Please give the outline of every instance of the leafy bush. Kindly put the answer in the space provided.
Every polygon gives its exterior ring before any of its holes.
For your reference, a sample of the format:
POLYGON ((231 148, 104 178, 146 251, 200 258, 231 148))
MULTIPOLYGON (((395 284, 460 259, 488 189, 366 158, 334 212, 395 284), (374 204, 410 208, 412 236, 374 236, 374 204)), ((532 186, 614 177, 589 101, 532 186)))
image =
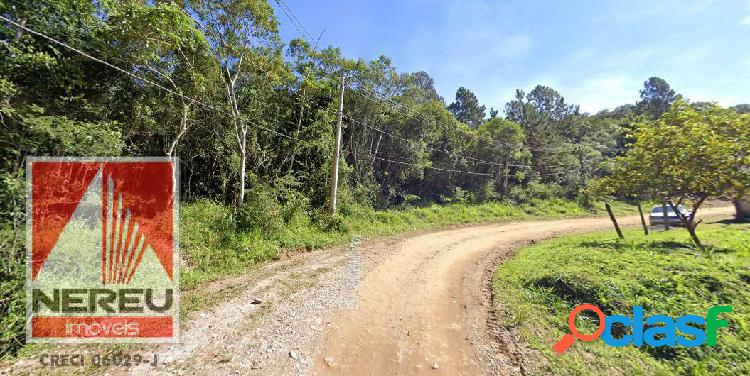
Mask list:
POLYGON ((281 204, 277 201, 276 194, 273 189, 265 186, 259 186, 246 192, 246 201, 237 207, 235 217, 236 224, 239 231, 260 231, 266 234, 278 234, 283 229, 284 223, 284 209, 281 204))
POLYGON ((233 239, 233 235, 236 231, 236 227, 231 208, 223 204, 208 200, 200 200, 193 203, 185 204, 181 205, 180 216, 180 241, 182 248, 209 247, 222 247, 230 244, 233 239))
POLYGON ((545 184, 533 181, 524 186, 514 186, 510 189, 509 196, 510 199, 517 202, 528 202, 534 199, 539 199, 544 200, 548 199, 566 197, 561 187, 554 184, 545 184))
POLYGON ((23 276, 17 275, 8 275, 0 271, 0 359, 6 356, 11 356, 22 347, 25 342, 25 333, 24 329, 26 316, 25 307, 25 291, 23 281, 23 276))
POLYGON ((0 267, 0 359, 6 356, 12 356, 22 347, 25 342, 24 328, 25 324, 25 287, 23 282, 25 277, 23 260, 24 250, 22 243, 16 250, 12 250, 10 245, 14 236, 13 232, 8 225, 0 229, 0 246, 2 261, 2 267, 0 267), (16 252, 15 256, 8 252, 16 252))

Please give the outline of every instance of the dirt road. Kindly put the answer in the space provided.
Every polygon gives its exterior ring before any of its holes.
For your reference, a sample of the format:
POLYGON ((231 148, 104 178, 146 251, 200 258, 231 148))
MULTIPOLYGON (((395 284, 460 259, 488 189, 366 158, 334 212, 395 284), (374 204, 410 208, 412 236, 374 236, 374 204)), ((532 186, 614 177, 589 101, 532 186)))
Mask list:
MULTIPOLYGON (((205 293, 222 297, 223 302, 211 309, 194 315, 183 330, 179 344, 157 348, 163 363, 157 367, 145 366, 129 369, 108 369, 107 374, 242 375, 246 374, 295 375, 299 374, 394 375, 426 374, 441 375, 520 374, 517 340, 492 328, 493 313, 490 292, 490 277, 494 267, 519 246, 561 234, 589 231, 612 227, 607 217, 542 221, 529 221, 475 226, 359 243, 351 246, 296 255, 245 275, 208 287, 205 293), (251 304, 256 297, 263 303, 251 304)), ((729 217, 732 208, 711 208, 703 211, 703 216, 729 217)), ((638 225, 638 216, 619 218, 622 226, 638 225)), ((153 347, 130 347, 127 352, 155 352, 153 347)))
MULTIPOLYGON (((515 371, 513 354, 492 354, 494 339, 488 335, 487 313, 491 303, 488 298, 488 285, 482 282, 493 272, 495 263, 519 245, 565 233, 579 232, 611 227, 611 222, 603 217, 547 221, 523 222, 480 226, 427 234, 404 240, 366 276, 361 285, 361 306, 359 310, 345 310, 336 313, 332 327, 326 331, 322 349, 316 363, 316 372, 323 374, 400 374, 480 375, 487 372, 506 373, 515 371), (325 363, 325 357, 335 361, 325 363)), ((717 208, 703 211, 703 216, 731 214, 731 208, 717 208)), ((633 216, 619 219, 620 224, 626 226, 639 224, 639 217, 633 216)))

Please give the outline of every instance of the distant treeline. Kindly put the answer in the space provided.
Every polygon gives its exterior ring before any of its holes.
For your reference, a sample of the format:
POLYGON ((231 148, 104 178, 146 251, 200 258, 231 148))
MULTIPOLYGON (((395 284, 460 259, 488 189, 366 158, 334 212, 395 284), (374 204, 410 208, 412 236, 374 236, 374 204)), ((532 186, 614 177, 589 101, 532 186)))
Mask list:
MULTIPOLYGON (((645 83, 640 102, 592 115, 583 113, 552 88, 539 86, 527 93, 518 90, 514 99, 504 105, 504 112, 481 105, 469 89, 459 87, 451 104, 438 95, 427 72, 399 73, 386 56, 370 61, 344 58, 337 47, 315 48, 306 37, 284 44, 279 37, 277 16, 266 1, 109 2, 76 0, 72 1, 4 1, 0 7, 0 111, 0 216, 7 221, 23 204, 23 164, 25 156, 140 156, 169 155, 181 158, 182 196, 188 200, 206 198, 237 204, 257 190, 270 191, 280 203, 295 199, 314 209, 324 206, 327 196, 341 81, 345 77, 340 200, 383 208, 415 203, 509 199, 521 201, 542 194, 579 197, 589 179, 607 173, 600 161, 623 152, 628 143, 627 130, 639 117, 658 118, 678 96, 663 79, 651 78, 645 83)), ((748 112, 748 105, 736 108, 748 112)))
MULTIPOLYGON (((345 58, 335 46, 322 48, 300 27, 302 37, 285 44, 279 38, 277 17, 268 2, 259 0, 115 1, 67 0, 29 1, 0 0, 0 358, 21 348, 25 321, 24 277, 25 181, 24 160, 28 156, 176 156, 181 160, 181 199, 194 202, 184 207, 187 219, 183 243, 192 264, 224 269, 274 257, 279 248, 313 244, 346 235, 347 214, 354 223, 381 223, 383 228, 399 229, 415 227, 392 213, 372 209, 398 209, 434 203, 531 202, 534 206, 490 204, 504 210, 526 210, 563 198, 579 200, 575 208, 589 204, 588 181, 610 174, 608 159, 623 154, 632 143, 631 130, 661 117, 679 97, 662 78, 647 79, 638 102, 595 114, 583 113, 551 87, 537 86, 527 93, 518 89, 512 101, 487 109, 468 88, 459 87, 453 100, 440 98, 427 72, 399 73, 387 56, 371 61, 345 58), (344 102, 339 198, 342 216, 331 216, 323 212, 328 196, 341 90, 344 102)), ((709 103, 690 103, 696 109, 717 110, 709 103)), ((456 219, 431 218, 438 223, 457 223, 456 219)), ((411 210, 425 217, 436 209, 411 210)), ((735 106, 737 112, 750 112, 750 105, 735 106)), ((410 221, 422 220, 405 210, 410 221)))

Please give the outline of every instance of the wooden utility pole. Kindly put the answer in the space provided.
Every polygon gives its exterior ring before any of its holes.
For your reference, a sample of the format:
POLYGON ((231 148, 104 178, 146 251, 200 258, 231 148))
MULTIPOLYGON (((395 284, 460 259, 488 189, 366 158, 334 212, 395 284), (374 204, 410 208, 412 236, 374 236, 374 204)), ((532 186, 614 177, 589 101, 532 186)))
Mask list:
POLYGON ((331 214, 336 213, 338 180, 339 162, 342 133, 342 124, 344 100, 345 84, 345 76, 342 75, 341 79, 340 96, 339 108, 337 125, 336 129, 335 144, 332 161, 331 181, 329 205, 329 211, 331 214))
POLYGON ((605 207, 614 226, 616 230, 618 237, 622 239, 624 237, 618 224, 610 206, 609 203, 605 203, 605 207))
POLYGON ((649 234, 647 225, 646 224, 642 209, 641 202, 639 201, 637 205, 638 210, 639 212, 640 218, 644 232, 645 236, 649 234))
POLYGON ((582 187, 586 187, 586 179, 585 172, 584 157, 583 148, 581 143, 579 139, 578 143, 579 165, 579 171, 581 182, 582 187))

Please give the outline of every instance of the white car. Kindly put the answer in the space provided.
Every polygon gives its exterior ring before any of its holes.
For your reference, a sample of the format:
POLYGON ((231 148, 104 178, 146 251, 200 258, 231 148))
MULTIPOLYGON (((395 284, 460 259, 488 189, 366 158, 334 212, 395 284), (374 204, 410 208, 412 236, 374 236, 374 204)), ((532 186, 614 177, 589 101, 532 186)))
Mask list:
MULTIPOLYGON (((652 226, 659 225, 664 225, 664 215, 662 206, 654 206, 651 211, 649 217, 649 221, 652 226)), ((666 206, 667 212, 667 223, 672 226, 678 226, 683 224, 678 214, 674 212, 673 208, 669 205, 666 206)), ((680 214, 688 217, 689 213, 682 205, 678 205, 677 208, 680 214)))

